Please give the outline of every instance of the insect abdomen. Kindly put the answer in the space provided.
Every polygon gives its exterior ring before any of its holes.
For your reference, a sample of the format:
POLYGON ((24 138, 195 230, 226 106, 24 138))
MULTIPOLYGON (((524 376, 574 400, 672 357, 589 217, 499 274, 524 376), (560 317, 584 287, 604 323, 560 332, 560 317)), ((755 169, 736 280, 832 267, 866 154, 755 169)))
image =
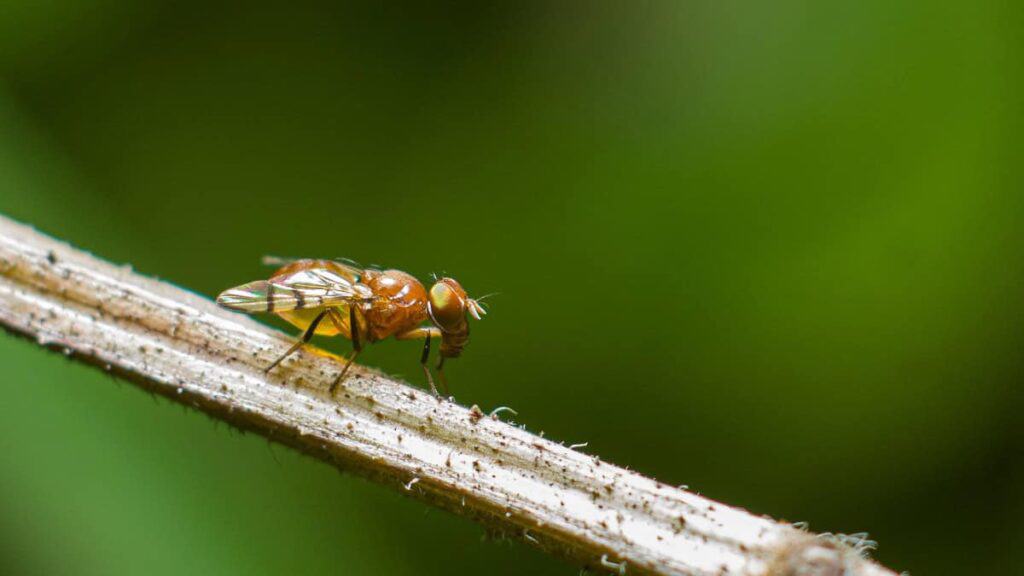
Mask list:
MULTIPOLYGON (((346 338, 350 338, 348 327, 348 313, 347 309, 342 309, 340 314, 341 318, 336 323, 334 318, 324 318, 318 325, 314 334, 324 336, 334 336, 340 334, 346 338), (340 329, 337 324, 341 324, 340 329)), ((321 309, 308 309, 304 310, 296 310, 279 312, 277 315, 286 321, 303 331, 305 331, 309 326, 323 310, 321 309)))

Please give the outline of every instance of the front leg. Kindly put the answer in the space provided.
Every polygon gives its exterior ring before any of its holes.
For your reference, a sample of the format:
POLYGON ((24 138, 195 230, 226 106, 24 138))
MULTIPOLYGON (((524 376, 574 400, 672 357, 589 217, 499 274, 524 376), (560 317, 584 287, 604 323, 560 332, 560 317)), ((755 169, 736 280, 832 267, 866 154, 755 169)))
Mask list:
POLYGON ((435 385, 428 364, 432 338, 441 338, 441 331, 435 327, 420 327, 395 335, 396 340, 409 340, 423 338, 424 344, 420 361, 422 367, 427 381, 434 396, 440 398, 440 395, 435 385))

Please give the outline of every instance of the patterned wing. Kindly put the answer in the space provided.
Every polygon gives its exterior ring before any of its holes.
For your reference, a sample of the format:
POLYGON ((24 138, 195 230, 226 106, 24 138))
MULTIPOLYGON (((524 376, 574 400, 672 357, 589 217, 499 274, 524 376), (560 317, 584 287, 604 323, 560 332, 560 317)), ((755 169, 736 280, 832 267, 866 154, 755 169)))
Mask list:
POLYGON ((271 255, 264 255, 261 259, 261 265, 282 269, 286 269, 293 266, 301 267, 313 265, 320 267, 331 268, 355 278, 361 276, 363 269, 358 263, 353 260, 346 258, 336 258, 328 260, 318 259, 294 258, 290 258, 271 255))
POLYGON ((251 313, 256 312, 270 313, 328 307, 373 300, 372 291, 366 286, 358 282, 355 277, 338 270, 322 267, 310 267, 288 272, 266 281, 255 281, 227 290, 218 296, 217 303, 227 308, 251 313))

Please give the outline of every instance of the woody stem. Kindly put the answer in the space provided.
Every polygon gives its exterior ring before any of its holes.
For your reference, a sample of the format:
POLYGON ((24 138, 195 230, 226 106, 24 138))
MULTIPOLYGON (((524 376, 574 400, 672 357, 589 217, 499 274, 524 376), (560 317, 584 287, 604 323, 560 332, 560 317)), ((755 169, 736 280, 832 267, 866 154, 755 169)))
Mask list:
POLYGON ((538 436, 473 409, 435 400, 427 393, 375 372, 354 368, 334 398, 326 392, 337 369, 336 359, 304 354, 283 375, 262 370, 289 346, 289 338, 244 316, 219 309, 208 299, 105 262, 0 216, 0 325, 10 332, 131 381, 138 386, 402 491, 425 503, 465 515, 491 529, 597 570, 639 574, 797 574, 894 575, 835 538, 822 538, 783 523, 749 513, 664 484, 538 436))

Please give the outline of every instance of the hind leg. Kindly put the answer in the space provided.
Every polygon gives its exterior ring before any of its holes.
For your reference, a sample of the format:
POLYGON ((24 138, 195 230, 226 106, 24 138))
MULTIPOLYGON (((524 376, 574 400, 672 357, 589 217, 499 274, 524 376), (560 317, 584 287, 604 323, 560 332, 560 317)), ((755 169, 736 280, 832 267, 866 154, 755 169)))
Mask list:
POLYGON ((268 373, 304 345, 309 342, 316 331, 319 324, 328 313, 326 309, 318 315, 310 324, 297 342, 285 353, 264 370, 264 373, 268 373))

